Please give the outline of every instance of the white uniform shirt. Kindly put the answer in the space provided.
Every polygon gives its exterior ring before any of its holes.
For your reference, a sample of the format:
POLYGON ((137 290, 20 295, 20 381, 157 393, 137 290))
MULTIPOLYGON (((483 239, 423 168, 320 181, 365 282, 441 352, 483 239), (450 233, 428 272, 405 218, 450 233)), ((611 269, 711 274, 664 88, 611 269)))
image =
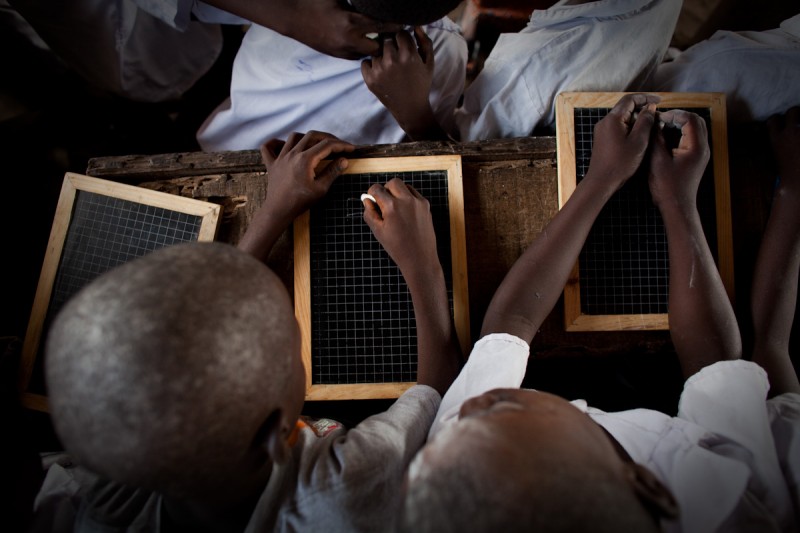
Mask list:
POLYGON ((487 59, 482 70, 465 92, 463 106, 456 111, 456 124, 461 140, 468 141, 505 137, 528 136, 537 127, 546 127, 554 124, 554 101, 558 93, 565 91, 614 91, 637 90, 661 61, 669 45, 682 4, 681 0, 603 0, 576 5, 565 5, 567 0, 561 0, 549 9, 533 11, 529 25, 518 33, 502 34, 487 59))
MULTIPOLYGON (((754 363, 739 360, 719 362, 705 368, 687 380, 680 401, 678 414, 675 418, 649 408, 607 413, 587 406, 583 399, 571 402, 609 432, 637 462, 647 467, 672 491, 680 506, 680 519, 662 524, 666 532, 759 531, 796 531, 800 505, 800 394, 786 394, 767 400, 768 383, 765 371, 754 363)), ((487 336, 477 342, 464 368, 443 399, 429 438, 457 420, 462 402, 492 389, 519 387, 525 375, 529 349, 525 342, 511 335, 498 334, 487 336)))
POLYGON ((648 89, 655 91, 680 92, 722 92, 726 94, 729 119, 740 121, 762 121, 777 113, 783 113, 793 106, 800 105, 800 14, 782 22, 779 28, 761 32, 740 32, 718 31, 709 39, 696 44, 683 52, 673 61, 666 62, 659 66, 648 89))
MULTIPOLYGON (((272 138, 286 139, 293 132, 305 133, 310 130, 329 132, 346 141, 356 144, 396 143, 402 141, 405 134, 391 114, 366 86, 361 73, 361 60, 347 60, 328 56, 267 28, 253 25, 246 33, 234 62, 230 97, 209 116, 198 132, 197 139, 204 151, 257 149, 264 142, 272 138)), ((464 90, 467 47, 458 27, 446 17, 423 27, 433 42, 435 66, 430 101, 435 114, 443 127, 449 128, 452 122, 452 114, 464 90)))
POLYGON ((218 26, 190 20, 191 1, 187 0, 86 0, 54 3, 41 0, 15 3, 15 9, 59 58, 97 88, 137 101, 158 102, 178 99, 210 69, 222 50, 222 33, 218 26))

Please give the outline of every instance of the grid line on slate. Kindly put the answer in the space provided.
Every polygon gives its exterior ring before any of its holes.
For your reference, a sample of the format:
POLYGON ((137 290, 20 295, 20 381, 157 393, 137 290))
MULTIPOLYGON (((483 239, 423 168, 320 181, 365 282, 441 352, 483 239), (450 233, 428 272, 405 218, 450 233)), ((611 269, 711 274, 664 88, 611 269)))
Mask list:
POLYGON ((173 244, 197 240, 202 220, 200 216, 187 214, 85 191, 77 190, 73 210, 58 269, 47 316, 54 316, 68 299, 89 282, 110 269, 160 248, 173 244))
POLYGON ((340 384, 410 382, 416 381, 417 361, 417 343, 415 319, 410 294, 398 268, 373 235, 363 218, 363 205, 359 197, 374 183, 383 184, 398 176, 419 191, 430 203, 440 260, 444 270, 452 312, 452 285, 447 170, 350 174, 338 178, 324 199, 311 210, 309 230, 310 240, 311 355, 313 384, 340 384))
MULTIPOLYGON (((665 227, 658 208, 652 203, 647 178, 647 164, 643 165, 609 201, 599 215, 590 232, 579 257, 581 314, 594 315, 658 314, 668 313, 669 270, 668 250, 665 227)), ((610 108, 574 108, 576 159, 576 179, 578 183, 585 177, 591 157, 594 125, 609 113, 610 108)), ((701 182, 703 202, 698 203, 709 243, 716 256, 716 237, 712 163, 710 163, 701 182)), ((709 109, 690 109, 709 122, 710 114, 709 109)))
MULTIPOLYGON (((71 216, 56 274, 42 331, 47 331, 52 321, 66 302, 82 288, 100 275, 119 265, 158 249, 174 244, 198 240, 203 217, 138 203, 79 189, 75 193, 71 216)), ((28 390, 46 395, 43 366, 45 342, 40 342, 28 390)))

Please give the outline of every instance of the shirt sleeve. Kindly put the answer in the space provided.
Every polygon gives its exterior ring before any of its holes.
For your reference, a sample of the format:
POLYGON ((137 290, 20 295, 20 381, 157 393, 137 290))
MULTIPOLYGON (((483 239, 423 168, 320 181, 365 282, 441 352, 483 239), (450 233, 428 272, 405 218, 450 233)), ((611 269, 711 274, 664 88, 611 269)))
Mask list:
POLYGON ((176 29, 184 31, 188 28, 193 16, 200 22, 222 24, 249 24, 248 20, 197 0, 134 0, 138 7, 176 29))
POLYGON ((304 508, 303 512, 313 516, 325 516, 330 531, 380 531, 386 528, 387 520, 396 515, 405 471, 411 459, 422 446, 440 403, 441 397, 435 389, 425 385, 415 385, 408 390, 386 411, 369 417, 355 427, 332 438, 331 443, 315 457, 309 470, 301 469, 298 507, 304 508))
POLYGON ((772 433, 774 439, 780 467, 782 472, 793 503, 796 520, 800 521, 800 394, 794 393, 787 393, 771 399, 767 401, 767 407, 772 433))
POLYGON ((461 405, 467 400, 490 390, 498 388, 519 388, 525 376, 530 349, 525 341, 515 336, 503 333, 487 335, 476 342, 466 364, 443 398, 441 406, 428 436, 429 440, 446 425, 457 420, 461 405))
POLYGON ((786 448, 797 447, 798 432, 797 423, 797 403, 788 398, 783 403, 773 402, 773 416, 769 412, 767 398, 769 386, 766 372, 757 364, 742 360, 717 362, 704 368, 687 380, 679 404, 678 417, 694 423, 715 434, 718 446, 709 441, 704 444, 718 455, 735 459, 749 467, 751 474, 747 490, 761 502, 781 526, 788 530, 794 522, 794 508, 784 475, 779 454, 786 453, 786 448), (787 416, 781 417, 774 410, 786 405, 787 416), (772 432, 777 429, 790 435, 780 435, 772 432))

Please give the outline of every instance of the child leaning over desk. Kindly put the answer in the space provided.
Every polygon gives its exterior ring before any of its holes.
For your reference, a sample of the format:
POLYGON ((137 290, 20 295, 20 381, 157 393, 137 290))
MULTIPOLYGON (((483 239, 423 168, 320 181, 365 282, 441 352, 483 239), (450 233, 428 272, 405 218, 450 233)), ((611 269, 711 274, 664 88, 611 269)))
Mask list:
POLYGON ((323 195, 348 163, 341 156, 318 175, 315 171, 320 162, 333 154, 352 151, 353 146, 325 133, 292 134, 285 143, 273 140, 261 148, 270 177, 267 197, 237 248, 219 243, 199 243, 171 246, 124 265, 96 279, 70 301, 58 317, 47 339, 46 371, 53 422, 64 447, 93 483, 79 495, 82 501, 74 528, 79 531, 171 530, 204 531, 379 531, 390 528, 399 500, 403 472, 414 453, 423 445, 442 395, 458 371, 459 355, 427 200, 399 180, 370 187, 380 211, 369 201, 364 210, 366 222, 402 271, 410 290, 418 324, 419 380, 386 411, 368 418, 349 431, 336 423, 306 424, 299 421, 305 390, 305 373, 301 362, 299 331, 288 292, 277 276, 263 263, 277 239, 293 220, 323 195))
POLYGON ((596 127, 590 169, 566 204, 511 268, 488 308, 481 334, 464 368, 444 398, 428 443, 410 465, 401 530, 418 532, 475 531, 687 531, 797 531, 800 456, 800 386, 789 358, 788 345, 800 266, 800 108, 792 109, 783 123, 778 118, 770 122, 781 176, 758 265, 754 299, 755 329, 761 340, 752 362, 742 360, 739 328, 702 230, 696 206, 697 188, 710 154, 704 121, 696 115, 678 110, 655 114, 657 96, 626 95, 596 127), (670 333, 686 380, 676 418, 647 408, 608 413, 543 392, 519 389, 526 370, 530 342, 556 302, 597 215, 611 195, 631 177, 644 159, 650 159, 649 187, 666 225, 670 261, 669 306, 670 333), (668 150, 658 122, 682 130, 678 148, 668 150))

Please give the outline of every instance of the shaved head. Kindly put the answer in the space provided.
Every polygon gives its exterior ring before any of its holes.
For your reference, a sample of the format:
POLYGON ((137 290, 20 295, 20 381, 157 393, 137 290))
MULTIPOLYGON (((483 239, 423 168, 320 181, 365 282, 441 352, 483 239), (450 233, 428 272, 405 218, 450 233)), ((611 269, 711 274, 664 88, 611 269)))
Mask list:
POLYGON ((46 379, 55 428, 66 449, 84 465, 110 479, 167 493, 177 497, 203 498, 234 482, 240 472, 257 472, 266 457, 257 444, 268 418, 286 407, 288 397, 297 399, 299 344, 290 298, 280 280, 262 263, 231 246, 217 243, 195 243, 170 246, 114 269, 89 284, 62 309, 49 332, 46 347, 46 379))

